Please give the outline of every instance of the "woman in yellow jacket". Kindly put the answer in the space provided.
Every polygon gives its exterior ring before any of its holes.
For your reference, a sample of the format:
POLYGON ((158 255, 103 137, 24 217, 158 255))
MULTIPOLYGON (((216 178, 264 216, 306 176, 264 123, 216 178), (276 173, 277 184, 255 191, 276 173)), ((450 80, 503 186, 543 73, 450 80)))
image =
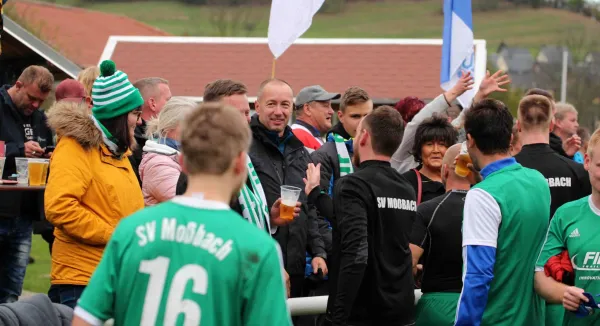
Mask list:
POLYGON ((53 302, 64 304, 73 308, 101 259, 105 247, 119 221, 123 218, 144 207, 143 196, 138 182, 127 156, 131 154, 131 148, 135 146, 134 129, 140 122, 141 107, 143 100, 138 90, 130 83, 126 74, 116 70, 115 63, 107 60, 100 65, 101 75, 94 81, 92 96, 93 106, 91 115, 77 103, 60 101, 49 112, 48 122, 60 138, 51 160, 49 178, 45 194, 45 211, 48 221, 55 226, 55 239, 52 253, 51 286, 48 294, 53 302))

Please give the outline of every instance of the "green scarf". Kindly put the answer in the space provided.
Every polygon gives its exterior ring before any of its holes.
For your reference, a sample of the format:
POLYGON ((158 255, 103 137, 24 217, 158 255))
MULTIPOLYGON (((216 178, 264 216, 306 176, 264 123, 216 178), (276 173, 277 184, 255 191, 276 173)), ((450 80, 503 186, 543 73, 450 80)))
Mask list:
POLYGON ((266 204, 266 198, 262 186, 249 156, 247 156, 247 161, 248 175, 251 182, 252 190, 245 182, 240 192, 238 199, 242 207, 244 218, 261 229, 267 229, 271 234, 270 221, 270 215, 269 210, 266 204))
POLYGON ((334 140, 337 151, 339 163, 340 173, 340 177, 353 173, 353 169, 352 162, 347 149, 344 138, 337 134, 333 133, 332 132, 332 136, 334 140))

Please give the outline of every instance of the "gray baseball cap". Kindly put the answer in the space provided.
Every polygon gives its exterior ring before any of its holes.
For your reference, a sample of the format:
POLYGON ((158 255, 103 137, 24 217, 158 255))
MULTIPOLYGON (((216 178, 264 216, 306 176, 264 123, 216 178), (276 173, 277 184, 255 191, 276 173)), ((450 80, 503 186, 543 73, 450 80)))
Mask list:
POLYGON ((342 95, 338 93, 330 93, 326 91, 319 85, 313 85, 304 88, 297 94, 296 99, 296 107, 299 107, 307 103, 315 101, 329 101, 335 99, 339 99, 342 95))

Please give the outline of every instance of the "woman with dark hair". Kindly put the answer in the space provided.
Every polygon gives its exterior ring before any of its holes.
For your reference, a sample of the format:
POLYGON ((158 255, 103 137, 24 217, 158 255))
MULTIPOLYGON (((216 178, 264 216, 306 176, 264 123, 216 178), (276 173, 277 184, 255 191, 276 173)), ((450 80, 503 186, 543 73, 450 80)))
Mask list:
POLYGON ((441 177, 441 171, 443 158, 447 149, 456 143, 458 134, 452 125, 443 117, 437 115, 427 119, 420 124, 417 129, 414 136, 415 141, 412 149, 412 153, 415 161, 420 165, 417 168, 407 171, 403 175, 412 185, 417 195, 417 205, 423 202, 444 194, 445 190, 441 177))
POLYGON ((84 289, 101 259, 105 247, 119 221, 123 218, 144 207, 143 196, 136 176, 127 157, 135 146, 134 129, 140 123, 141 107, 143 100, 139 92, 129 81, 125 73, 117 71, 113 61, 103 61, 100 67, 101 75, 94 81, 92 93, 93 105, 91 116, 82 103, 59 101, 48 112, 48 122, 60 138, 51 159, 49 179, 45 193, 45 211, 47 220, 56 227, 52 253, 51 286, 48 294, 51 300, 74 308, 84 289))
POLYGON ((402 141, 399 147, 391 159, 391 166, 399 172, 404 173, 418 166, 418 162, 413 159, 412 149, 417 138, 415 134, 418 127, 424 120, 431 117, 435 114, 441 114, 445 112, 457 98, 465 92, 473 87, 473 79, 468 72, 459 80, 453 88, 442 94, 426 105, 420 99, 413 97, 408 97, 397 103, 395 107, 401 114, 405 123, 405 129, 402 141))

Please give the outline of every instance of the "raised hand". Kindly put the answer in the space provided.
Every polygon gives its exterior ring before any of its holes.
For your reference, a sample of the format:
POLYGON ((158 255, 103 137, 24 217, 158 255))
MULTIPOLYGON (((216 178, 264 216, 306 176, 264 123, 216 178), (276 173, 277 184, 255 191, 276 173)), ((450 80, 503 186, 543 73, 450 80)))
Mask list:
POLYGON ((581 143, 582 145, 581 138, 576 134, 574 134, 563 142, 563 149, 567 155, 572 156, 574 156, 577 151, 581 148, 581 143))
POLYGON ((502 70, 498 70, 497 72, 490 76, 490 71, 488 70, 485 78, 480 85, 478 92, 482 94, 482 99, 486 97, 495 92, 505 92, 508 90, 501 87, 508 84, 511 82, 509 75, 505 74, 502 70))
POLYGON ((310 192, 320 184, 320 163, 315 166, 313 163, 309 163, 306 171, 307 177, 302 179, 304 180, 305 186, 305 192, 307 196, 311 193, 310 192))
POLYGON ((463 71, 462 75, 454 87, 447 91, 444 95, 448 103, 452 103, 456 99, 467 91, 473 88, 474 81, 473 77, 469 71, 463 71))

